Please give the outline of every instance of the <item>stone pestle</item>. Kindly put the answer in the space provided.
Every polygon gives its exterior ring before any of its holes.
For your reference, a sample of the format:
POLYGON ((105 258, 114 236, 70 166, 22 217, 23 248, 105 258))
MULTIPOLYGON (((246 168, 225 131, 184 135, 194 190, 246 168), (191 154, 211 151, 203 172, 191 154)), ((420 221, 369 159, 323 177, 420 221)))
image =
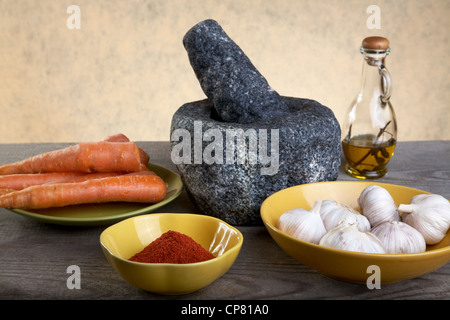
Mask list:
POLYGON ((247 56, 241 49, 225 32, 215 20, 208 19, 197 24, 186 33, 183 39, 183 43, 186 50, 192 67, 204 92, 213 105, 221 120, 226 122, 251 123, 289 114, 289 110, 287 105, 276 91, 271 88, 267 81, 255 67, 247 56))

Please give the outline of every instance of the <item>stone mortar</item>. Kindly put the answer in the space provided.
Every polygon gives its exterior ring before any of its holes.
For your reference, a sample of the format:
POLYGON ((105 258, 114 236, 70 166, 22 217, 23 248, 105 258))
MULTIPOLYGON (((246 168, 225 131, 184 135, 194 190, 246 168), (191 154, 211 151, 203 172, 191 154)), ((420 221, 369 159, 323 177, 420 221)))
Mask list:
POLYGON ((216 217, 234 225, 262 225, 259 209, 263 201, 273 193, 288 187, 308 183, 337 180, 341 160, 340 127, 332 111, 314 100, 288 97, 282 97, 289 108, 289 114, 250 124, 233 123, 221 121, 209 99, 184 104, 178 109, 172 118, 171 133, 172 160, 176 164, 188 195, 202 213, 216 217), (256 141, 252 135, 245 139, 245 143, 237 146, 237 139, 232 145, 226 134, 239 132, 256 133, 256 141), (269 164, 256 155, 277 155, 278 165, 273 157, 269 164), (256 153, 251 141, 260 143, 256 153), (262 132, 267 132, 267 144, 264 144, 262 132), (266 154, 262 149, 265 145, 269 146, 266 154), (263 173, 264 169, 271 168, 269 174, 263 173))

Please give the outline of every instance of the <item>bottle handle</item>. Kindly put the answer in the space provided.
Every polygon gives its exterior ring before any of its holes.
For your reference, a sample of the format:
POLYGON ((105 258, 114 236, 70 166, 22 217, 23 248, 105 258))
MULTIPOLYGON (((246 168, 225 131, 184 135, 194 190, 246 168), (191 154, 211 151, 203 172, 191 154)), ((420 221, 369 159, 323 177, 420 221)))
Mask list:
POLYGON ((381 64, 379 67, 379 72, 382 78, 382 82, 381 84, 383 92, 383 93, 384 94, 380 95, 380 99, 383 105, 387 103, 388 103, 389 100, 391 96, 392 90, 392 82, 391 77, 389 72, 385 66, 381 64))

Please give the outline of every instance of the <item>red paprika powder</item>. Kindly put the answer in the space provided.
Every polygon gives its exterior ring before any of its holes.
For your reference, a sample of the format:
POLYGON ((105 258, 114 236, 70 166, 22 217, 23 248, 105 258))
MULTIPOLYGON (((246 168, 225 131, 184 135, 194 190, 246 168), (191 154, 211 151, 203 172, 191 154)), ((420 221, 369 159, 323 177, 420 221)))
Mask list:
POLYGON ((129 258, 130 261, 150 263, 171 263, 178 264, 199 262, 208 260, 215 257, 198 243, 190 237, 180 232, 170 230, 164 233, 158 238, 152 242, 140 252, 129 258))

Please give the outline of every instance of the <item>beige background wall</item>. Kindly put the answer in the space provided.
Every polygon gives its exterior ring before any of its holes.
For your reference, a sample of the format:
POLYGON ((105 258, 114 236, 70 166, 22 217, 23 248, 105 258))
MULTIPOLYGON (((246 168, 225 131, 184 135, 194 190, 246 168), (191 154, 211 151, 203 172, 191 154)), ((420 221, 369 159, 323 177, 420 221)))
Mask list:
POLYGON ((450 103, 449 56, 450 0, 406 0, 384 1, 340 0, 223 0, 219 1, 157 0, 74 0, 70 2, 54 0, 0 0, 0 143, 19 142, 61 142, 92 141, 117 132, 126 133, 132 140, 169 140, 169 131, 172 115, 183 103, 205 98, 189 62, 181 40, 187 30, 198 22, 208 18, 216 19, 230 36, 244 51, 276 91, 283 95, 315 99, 331 108, 341 124, 350 102, 358 91, 362 62, 359 47, 361 40, 368 35, 382 35, 390 38, 392 51, 387 61, 394 83, 392 102, 397 113, 399 128, 399 140, 450 139, 448 107, 450 103), (71 3, 81 8, 81 30, 69 30, 65 24, 69 16, 65 11, 71 3), (381 8, 381 30, 369 30, 365 23, 370 16, 365 9, 373 3, 381 8))

